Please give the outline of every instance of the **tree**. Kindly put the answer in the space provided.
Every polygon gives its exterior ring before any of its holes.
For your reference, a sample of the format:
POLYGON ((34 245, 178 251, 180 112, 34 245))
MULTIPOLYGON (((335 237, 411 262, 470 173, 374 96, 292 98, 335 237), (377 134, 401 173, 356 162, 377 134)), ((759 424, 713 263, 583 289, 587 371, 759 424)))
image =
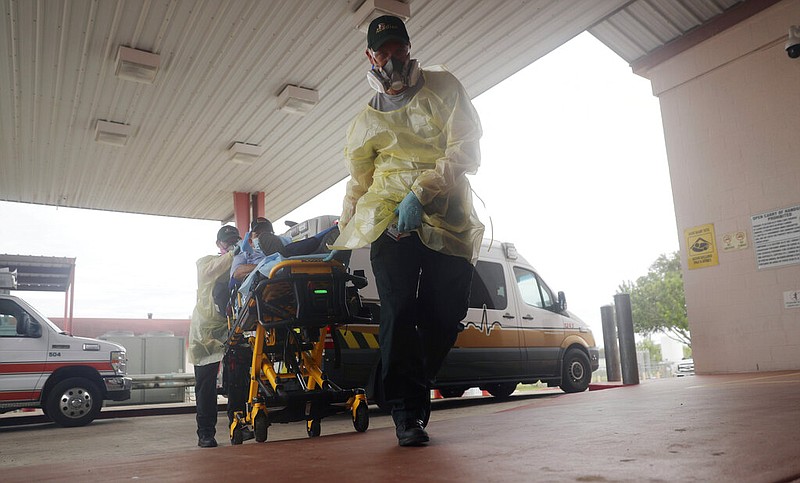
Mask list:
POLYGON ((655 363, 662 362, 661 344, 655 344, 651 339, 647 338, 636 344, 636 349, 642 351, 646 351, 650 353, 650 360, 655 363))
POLYGON ((685 297, 680 261, 679 251, 671 254, 662 254, 650 267, 647 274, 639 278, 634 282, 623 282, 618 288, 617 293, 630 293, 633 323, 635 332, 646 335, 659 332, 663 333, 668 337, 691 347, 691 339, 686 312, 685 297))

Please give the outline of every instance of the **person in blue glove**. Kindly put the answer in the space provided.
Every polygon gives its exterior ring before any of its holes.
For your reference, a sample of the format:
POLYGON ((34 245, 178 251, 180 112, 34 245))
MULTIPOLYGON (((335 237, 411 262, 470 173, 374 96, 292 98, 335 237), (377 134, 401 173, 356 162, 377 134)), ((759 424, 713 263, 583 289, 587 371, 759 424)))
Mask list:
POLYGON ((262 218, 263 221, 254 221, 251 225, 251 229, 242 240, 241 244, 242 250, 234 259, 231 268, 230 274, 233 283, 240 283, 256 266, 268 253, 264 253, 259 246, 259 236, 263 234, 273 234, 273 228, 270 221, 262 218))
POLYGON ((213 294, 214 288, 220 282, 227 284, 232 260, 240 247, 238 243, 240 239, 238 230, 234 226, 226 225, 218 230, 216 244, 221 254, 205 256, 197 260, 197 290, 196 303, 192 315, 189 333, 188 356, 189 362, 194 365, 198 447, 216 447, 217 397, 216 383, 219 366, 225 351, 224 344, 228 334, 227 319, 219 311, 213 294))
POLYGON ((348 129, 345 157, 350 174, 339 224, 341 234, 329 248, 333 250, 350 250, 371 244, 371 260, 381 304, 379 337, 384 398, 390 404, 400 446, 422 446, 430 440, 425 428, 429 416, 431 383, 456 339, 460 325, 467 312, 472 273, 485 229, 473 209, 470 185, 466 175, 475 173, 480 164, 479 140, 482 133, 479 118, 465 89, 454 76, 442 68, 422 68, 411 56, 411 44, 404 22, 395 16, 381 16, 371 22, 367 35, 368 83, 376 92, 348 129))

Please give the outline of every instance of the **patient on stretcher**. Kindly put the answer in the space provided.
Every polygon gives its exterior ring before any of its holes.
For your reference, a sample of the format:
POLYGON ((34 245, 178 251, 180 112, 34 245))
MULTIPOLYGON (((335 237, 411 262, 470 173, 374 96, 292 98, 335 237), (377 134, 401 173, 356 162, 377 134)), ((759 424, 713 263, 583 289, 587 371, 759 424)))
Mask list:
MULTIPOLYGON (((239 292, 243 297, 248 294, 258 273, 264 278, 268 278, 272 269, 282 261, 293 258, 312 259, 317 258, 321 260, 326 257, 329 252, 327 244, 335 240, 339 233, 338 227, 335 226, 321 232, 315 236, 285 245, 279 236, 269 233, 262 233, 258 238, 259 245, 266 256, 244 280, 239 288, 239 292)), ((343 252, 341 257, 336 257, 343 263, 347 264, 350 252, 343 252)))

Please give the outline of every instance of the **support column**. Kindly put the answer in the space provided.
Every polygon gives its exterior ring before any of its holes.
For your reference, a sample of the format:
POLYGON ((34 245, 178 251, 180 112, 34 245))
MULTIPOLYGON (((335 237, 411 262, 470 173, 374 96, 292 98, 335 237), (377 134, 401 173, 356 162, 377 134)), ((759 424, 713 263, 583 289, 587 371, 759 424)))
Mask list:
POLYGON ((73 328, 74 302, 74 295, 75 289, 74 285, 75 275, 75 266, 73 265, 70 276, 70 298, 69 321, 69 333, 72 334, 73 328))
POLYGON ((234 222, 242 238, 249 231, 250 219, 250 197, 248 193, 240 192, 233 192, 234 212, 234 222))
POLYGON ((601 316, 603 335, 605 360, 607 376, 607 381, 612 382, 621 381, 620 362, 619 349, 617 339, 617 333, 615 323, 614 306, 610 305, 601 306, 601 316))
POLYGON ((639 384, 639 375, 631 308, 630 295, 624 293, 614 295, 618 333, 622 375, 622 380, 623 384, 639 384))
POLYGON ((252 221, 260 217, 265 217, 265 196, 264 192, 251 193, 251 197, 252 221))
POLYGON ((70 274, 68 286, 65 292, 65 306, 64 315, 65 325, 64 329, 68 334, 72 334, 74 294, 74 278, 75 266, 74 261, 70 269, 70 274))

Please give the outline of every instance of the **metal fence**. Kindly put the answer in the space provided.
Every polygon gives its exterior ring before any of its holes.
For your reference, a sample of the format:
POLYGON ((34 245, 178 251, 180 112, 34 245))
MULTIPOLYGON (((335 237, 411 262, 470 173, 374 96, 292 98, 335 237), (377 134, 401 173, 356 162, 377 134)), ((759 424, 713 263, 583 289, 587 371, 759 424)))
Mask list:
MULTIPOLYGON (((665 362, 656 362, 651 360, 649 351, 637 351, 637 359, 639 376, 641 380, 649 379, 668 378, 673 377, 676 371, 677 363, 669 361, 665 362)), ((606 359, 602 356, 599 361, 599 369, 593 373, 592 382, 607 382, 606 359)))

